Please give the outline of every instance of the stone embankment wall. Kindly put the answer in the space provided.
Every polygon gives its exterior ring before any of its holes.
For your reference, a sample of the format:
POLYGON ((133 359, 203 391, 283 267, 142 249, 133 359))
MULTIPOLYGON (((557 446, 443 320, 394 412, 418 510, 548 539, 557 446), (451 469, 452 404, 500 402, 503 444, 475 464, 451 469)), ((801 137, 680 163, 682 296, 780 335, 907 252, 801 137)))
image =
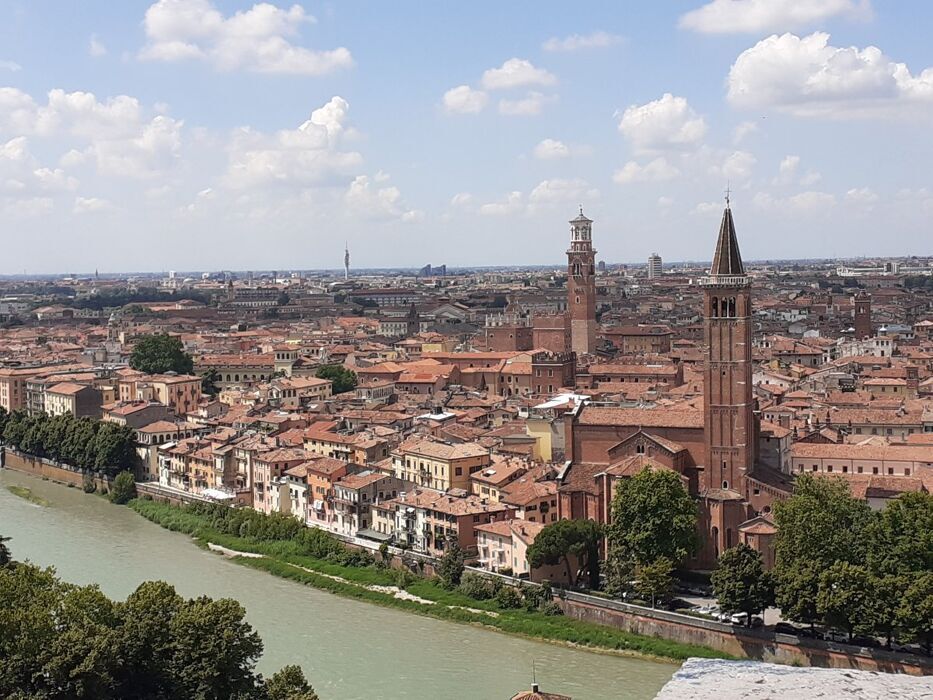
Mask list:
MULTIPOLYGON (((70 465, 56 463, 46 459, 36 457, 15 451, 7 447, 3 448, 4 452, 3 466, 11 470, 31 474, 61 484, 83 488, 85 471, 70 465)), ((109 490, 110 486, 110 478, 91 471, 98 491, 109 490)))

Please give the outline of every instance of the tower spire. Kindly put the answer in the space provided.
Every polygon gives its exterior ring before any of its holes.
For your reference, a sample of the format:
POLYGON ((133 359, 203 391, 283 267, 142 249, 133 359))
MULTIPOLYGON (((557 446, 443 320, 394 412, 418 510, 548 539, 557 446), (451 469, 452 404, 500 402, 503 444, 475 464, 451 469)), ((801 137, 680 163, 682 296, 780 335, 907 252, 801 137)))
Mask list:
POLYGON ((729 193, 727 188, 726 202, 717 243, 710 272, 710 276, 745 276, 744 267, 740 253, 729 201, 729 193))

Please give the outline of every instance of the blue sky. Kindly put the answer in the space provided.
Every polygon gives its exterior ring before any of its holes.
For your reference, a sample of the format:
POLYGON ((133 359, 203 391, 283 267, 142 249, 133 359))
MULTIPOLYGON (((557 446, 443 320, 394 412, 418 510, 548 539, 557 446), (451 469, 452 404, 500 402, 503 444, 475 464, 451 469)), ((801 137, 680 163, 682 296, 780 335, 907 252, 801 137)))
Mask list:
POLYGON ((578 203, 596 221, 593 238, 607 262, 640 262, 654 250, 670 261, 710 257, 727 181, 746 258, 931 254, 933 203, 933 51, 924 30, 933 25, 933 5, 927 2, 843 0, 726 0, 654 3, 271 3, 176 0, 121 2, 11 0, 0 6, 0 200, 5 243, 0 272, 111 270, 320 268, 339 266, 346 239, 357 267, 560 263, 578 203))

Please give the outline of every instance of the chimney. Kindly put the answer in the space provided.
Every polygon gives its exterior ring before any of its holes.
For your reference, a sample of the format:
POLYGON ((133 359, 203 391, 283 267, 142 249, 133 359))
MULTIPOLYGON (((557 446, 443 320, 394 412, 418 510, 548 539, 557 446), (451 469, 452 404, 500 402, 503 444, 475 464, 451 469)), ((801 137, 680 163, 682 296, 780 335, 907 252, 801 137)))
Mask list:
POLYGON ((531 687, 531 692, 534 693, 538 693, 539 691, 539 687, 537 683, 533 683, 531 687))

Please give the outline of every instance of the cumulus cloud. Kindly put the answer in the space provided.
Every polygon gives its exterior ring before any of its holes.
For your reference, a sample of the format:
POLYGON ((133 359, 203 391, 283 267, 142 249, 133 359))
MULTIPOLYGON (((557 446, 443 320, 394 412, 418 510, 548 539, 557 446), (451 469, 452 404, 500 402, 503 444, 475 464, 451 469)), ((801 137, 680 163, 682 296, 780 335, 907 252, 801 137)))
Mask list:
POLYGON ((533 188, 528 198, 528 209, 530 214, 542 208, 552 207, 558 205, 574 205, 586 200, 593 200, 599 198, 599 191, 591 186, 587 181, 580 178, 565 179, 555 178, 542 181, 533 188))
POLYGON ((482 74, 481 85, 485 90, 499 90, 535 86, 553 86, 557 81, 556 77, 547 71, 536 67, 528 60, 516 58, 511 58, 504 62, 501 67, 488 69, 482 74))
POLYGON ((535 116, 541 113, 545 104, 556 102, 556 96, 547 96, 539 92, 531 91, 524 98, 514 99, 501 99, 498 106, 499 113, 506 116, 535 116))
POLYGON ((39 104, 29 95, 14 88, 1 88, 0 93, 0 132, 47 137, 71 137, 75 146, 62 158, 62 165, 69 167, 89 161, 95 162, 99 172, 103 174, 133 177, 148 177, 172 165, 180 153, 182 122, 165 115, 156 115, 150 119, 136 98, 121 95, 101 101, 92 93, 77 91, 69 93, 56 88, 48 92, 47 104, 39 104))
POLYGON ((704 119, 696 114, 685 98, 666 93, 660 98, 642 105, 633 105, 625 110, 618 125, 621 133, 631 141, 636 150, 643 151, 674 149, 692 147, 701 141, 706 132, 706 125, 704 119))
POLYGON ((738 145, 750 135, 758 131, 759 130, 758 126, 755 122, 745 121, 735 127, 733 134, 733 144, 738 145))
POLYGON ((395 219, 407 222, 415 222, 424 219, 424 213, 418 210, 410 209, 404 204, 400 190, 394 186, 380 186, 376 180, 364 175, 358 175, 353 179, 344 195, 344 200, 350 212, 366 219, 375 220, 388 220, 395 219))
POLYGON ((547 160, 565 158, 570 156, 571 152, 569 147, 561 141, 547 138, 539 142, 534 148, 533 153, 536 158, 542 160, 547 160))
POLYGON ((281 130, 273 134, 265 134, 246 128, 236 131, 229 148, 229 163, 224 182, 231 187, 241 189, 266 185, 298 186, 317 185, 350 175, 362 162, 362 157, 358 152, 342 149, 342 136, 345 132, 349 105, 342 97, 335 96, 326 104, 312 112, 310 118, 297 128, 281 130))
POLYGON ((618 184, 628 184, 638 182, 659 182, 671 180, 680 174, 679 169, 670 163, 663 157, 658 157, 643 165, 633 161, 629 161, 621 168, 614 172, 613 181, 618 184))
POLYGON ((16 72, 21 70, 22 66, 14 61, 6 60, 0 60, 0 70, 6 70, 12 72, 16 72))
POLYGON ((144 28, 148 41, 139 54, 140 59, 159 61, 203 60, 222 71, 246 70, 261 73, 274 73, 318 76, 353 66, 351 51, 344 47, 328 50, 314 50, 294 45, 291 40, 302 26, 316 21, 298 4, 286 10, 267 3, 259 3, 226 18, 209 0, 158 0, 146 10, 144 28))
POLYGON ((523 193, 519 191, 512 191, 499 201, 482 204, 478 209, 478 213, 485 216, 500 216, 522 212, 525 206, 523 193))
POLYGON ((476 90, 467 85, 461 85, 447 91, 443 97, 443 102, 444 108, 448 113, 457 114, 473 114, 481 112, 488 103, 488 94, 480 90, 476 90))
POLYGON ((817 32, 802 38, 793 34, 772 35, 741 53, 731 68, 728 79, 728 98, 734 106, 748 108, 772 107, 800 116, 857 117, 900 116, 917 112, 928 114, 933 104, 933 66, 914 76, 905 64, 894 62, 873 46, 862 49, 856 47, 840 48, 829 45, 829 34, 817 32))
POLYGON ((556 52, 572 52, 595 48, 605 48, 621 42, 621 37, 602 31, 596 31, 586 35, 572 34, 564 38, 554 37, 550 38, 543 43, 542 47, 545 51, 556 52))
POLYGON ((713 0, 706 4, 681 16, 679 23, 681 28, 708 34, 747 33, 759 33, 792 29, 811 25, 839 16, 864 20, 872 15, 869 0, 713 0))

